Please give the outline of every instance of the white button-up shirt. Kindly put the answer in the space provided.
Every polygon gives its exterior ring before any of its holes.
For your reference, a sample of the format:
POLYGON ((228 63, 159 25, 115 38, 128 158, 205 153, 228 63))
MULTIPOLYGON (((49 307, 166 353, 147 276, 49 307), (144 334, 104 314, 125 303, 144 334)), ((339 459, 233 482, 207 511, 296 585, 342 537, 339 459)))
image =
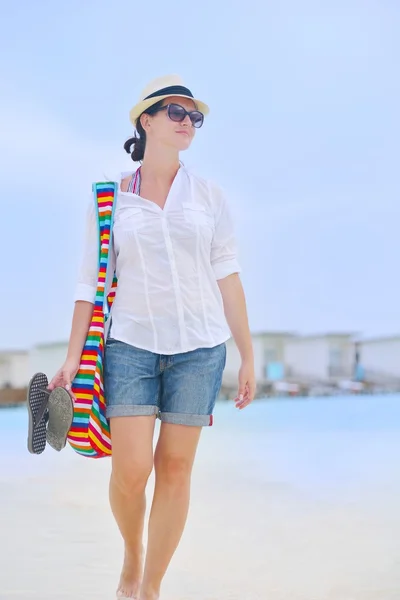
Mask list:
MULTIPOLYGON (((114 268, 118 279, 118 286, 111 312, 111 337, 149 351, 160 354, 182 353, 202 347, 213 347, 227 340, 231 336, 224 314, 222 298, 217 281, 240 271, 237 257, 233 223, 226 198, 219 187, 189 172, 185 167, 181 166, 175 178, 163 209, 156 204, 134 193, 118 191, 114 216, 113 235, 108 282, 110 286, 114 268)), ((91 198, 88 213, 84 251, 74 298, 94 303, 97 284, 99 238, 95 203, 91 198)))

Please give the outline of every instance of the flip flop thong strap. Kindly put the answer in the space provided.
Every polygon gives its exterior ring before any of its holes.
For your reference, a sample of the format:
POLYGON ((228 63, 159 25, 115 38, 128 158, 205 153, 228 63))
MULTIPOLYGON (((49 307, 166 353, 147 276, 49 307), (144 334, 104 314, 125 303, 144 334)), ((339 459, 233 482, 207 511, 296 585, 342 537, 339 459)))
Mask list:
POLYGON ((44 390, 42 389, 45 393, 44 397, 38 410, 36 414, 33 419, 34 421, 34 427, 36 427, 40 423, 44 416, 48 405, 49 396, 50 392, 48 390, 44 390))

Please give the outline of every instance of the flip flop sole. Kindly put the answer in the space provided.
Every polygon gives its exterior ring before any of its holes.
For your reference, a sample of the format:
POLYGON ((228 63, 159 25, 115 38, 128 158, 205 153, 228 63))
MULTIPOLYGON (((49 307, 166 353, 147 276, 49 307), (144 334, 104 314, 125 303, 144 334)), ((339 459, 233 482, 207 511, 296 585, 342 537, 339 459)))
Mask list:
POLYGON ((47 427, 47 441, 51 447, 57 451, 61 451, 65 447, 69 430, 72 424, 74 408, 72 399, 68 391, 61 387, 57 387, 50 393, 48 407, 49 411, 49 415, 47 427))
POLYGON ((44 450, 46 446, 46 419, 44 418, 49 395, 44 391, 48 385, 48 380, 46 375, 42 373, 36 373, 31 379, 28 386, 27 398, 28 418, 28 434, 27 443, 28 451, 33 454, 41 454, 44 450), (39 412, 42 413, 38 419, 39 412))

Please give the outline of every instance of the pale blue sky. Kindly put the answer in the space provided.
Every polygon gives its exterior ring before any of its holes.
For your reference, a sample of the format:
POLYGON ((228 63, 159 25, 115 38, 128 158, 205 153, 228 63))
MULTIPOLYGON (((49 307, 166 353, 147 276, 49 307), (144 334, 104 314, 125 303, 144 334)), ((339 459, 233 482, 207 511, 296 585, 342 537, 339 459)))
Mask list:
POLYGON ((15 1, 2 4, 2 35, 0 39, 0 144, 2 224, 3 244, 0 348, 28 347, 35 343, 67 339, 90 181, 133 165, 121 146, 132 130, 127 114, 147 81, 165 73, 179 73, 196 95, 210 104, 211 113, 190 151, 181 156, 185 163, 222 184, 228 193, 236 221, 240 255, 252 329, 293 330, 302 332, 357 331, 370 335, 400 331, 399 235, 400 43, 400 4, 394 0, 268 1, 203 0, 200 4, 174 0, 140 3, 124 0, 15 1))

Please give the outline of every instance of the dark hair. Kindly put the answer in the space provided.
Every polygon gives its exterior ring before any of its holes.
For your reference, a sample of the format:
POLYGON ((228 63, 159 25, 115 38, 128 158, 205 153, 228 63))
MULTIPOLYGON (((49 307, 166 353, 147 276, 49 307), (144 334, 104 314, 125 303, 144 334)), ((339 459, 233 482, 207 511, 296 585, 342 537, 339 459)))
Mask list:
MULTIPOLYGON (((129 138, 124 144, 124 148, 127 153, 130 154, 133 161, 136 162, 142 161, 144 156, 146 143, 146 133, 141 124, 140 119, 141 114, 136 121, 136 131, 133 137, 129 138)), ((142 113, 143 114, 145 113, 151 115, 155 114, 162 105, 163 107, 163 99, 151 106, 142 113)))

